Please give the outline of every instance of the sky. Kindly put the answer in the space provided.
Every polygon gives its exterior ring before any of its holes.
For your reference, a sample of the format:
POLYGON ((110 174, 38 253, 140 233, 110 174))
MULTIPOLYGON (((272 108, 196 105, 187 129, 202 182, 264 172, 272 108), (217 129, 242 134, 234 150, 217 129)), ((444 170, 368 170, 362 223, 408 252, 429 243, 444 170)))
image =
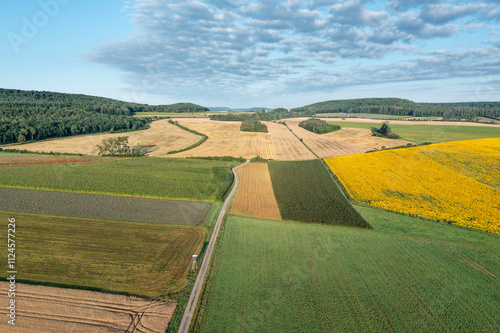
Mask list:
POLYGON ((342 0, 338 1, 310 0, 263 1, 259 0, 200 0, 178 1, 150 0, 19 0, 0 3, 0 88, 53 91, 94 95, 147 104, 170 104, 180 102, 190 102, 206 106, 292 108, 326 100, 373 97, 397 97, 419 102, 451 102, 500 101, 500 0, 466 1, 393 0, 389 1, 342 0))

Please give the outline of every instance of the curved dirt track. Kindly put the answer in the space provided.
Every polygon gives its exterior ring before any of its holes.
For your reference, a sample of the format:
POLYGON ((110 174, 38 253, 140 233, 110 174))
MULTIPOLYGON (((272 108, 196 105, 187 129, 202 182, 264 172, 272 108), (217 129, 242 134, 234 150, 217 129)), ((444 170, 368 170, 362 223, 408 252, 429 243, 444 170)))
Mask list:
MULTIPOLYGON (((172 302, 152 301, 136 297, 108 294, 89 291, 39 286, 16 283, 15 299, 16 303, 16 314, 15 327, 7 323, 7 308, 2 306, 3 320, 0 321, 0 332, 37 332, 41 333, 50 332, 86 332, 90 333, 129 332, 141 332, 145 333, 164 332, 176 307, 176 303, 172 302)), ((8 282, 0 282, 0 304, 8 304, 8 282)))

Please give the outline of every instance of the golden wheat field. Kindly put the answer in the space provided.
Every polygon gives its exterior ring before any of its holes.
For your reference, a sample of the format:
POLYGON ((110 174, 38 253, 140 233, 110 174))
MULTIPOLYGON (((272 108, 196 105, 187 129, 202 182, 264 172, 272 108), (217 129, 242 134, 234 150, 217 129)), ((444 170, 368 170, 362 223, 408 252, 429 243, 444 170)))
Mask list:
POLYGON ((115 137, 125 136, 129 137, 129 145, 134 146, 139 144, 145 146, 150 146, 148 156, 165 156, 168 152, 185 148, 199 141, 201 137, 186 131, 167 122, 167 120, 161 120, 150 123, 150 129, 131 132, 121 133, 113 133, 85 135, 43 141, 7 147, 10 148, 21 149, 36 152, 80 153, 87 155, 98 155, 98 150, 97 145, 101 144, 104 139, 115 137))
POLYGON ((231 211, 232 214, 252 216, 274 219, 281 219, 279 208, 274 193, 267 163, 250 163, 236 170, 240 178, 240 186, 234 200, 231 211))
POLYGON ((337 176, 352 197, 359 202, 394 211, 436 220, 447 221, 461 226, 500 234, 500 190, 498 189, 500 169, 500 138, 450 142, 405 149, 382 151, 373 153, 327 158, 326 162, 337 176))

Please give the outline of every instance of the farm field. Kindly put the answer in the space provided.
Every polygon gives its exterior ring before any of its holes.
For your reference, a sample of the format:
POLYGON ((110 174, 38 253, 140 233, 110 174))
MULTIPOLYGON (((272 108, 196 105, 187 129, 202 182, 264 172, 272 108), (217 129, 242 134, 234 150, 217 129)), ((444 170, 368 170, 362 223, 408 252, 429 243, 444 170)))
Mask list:
POLYGON ((436 220, 444 220, 465 227, 496 233, 500 233, 500 190, 494 187, 498 185, 500 154, 500 139, 480 139, 476 140, 452 142, 352 156, 335 157, 326 159, 327 163, 348 191, 352 198, 362 203, 390 210, 436 220))
MULTIPOLYGON (((419 143, 426 142, 431 142, 435 143, 453 141, 470 140, 484 138, 500 138, 500 126, 496 125, 474 123, 458 122, 426 121, 427 122, 418 121, 389 121, 389 125, 394 133, 399 135, 406 140, 419 143)), ((367 119, 353 119, 332 121, 331 119, 327 121, 345 128, 352 128, 363 129, 367 134, 371 134, 370 129, 374 127, 380 128, 382 121, 371 121, 367 119)))
POLYGON ((87 163, 99 161, 109 161, 114 160, 117 158, 99 157, 77 156, 51 155, 30 154, 0 152, 0 166, 19 165, 53 164, 62 164, 83 163, 87 163))
POLYGON ((276 155, 272 144, 270 134, 266 133, 246 132, 240 131, 241 122, 214 121, 207 119, 184 119, 177 121, 183 126, 209 136, 206 142, 195 148, 180 153, 169 155, 173 157, 189 157, 194 156, 198 157, 217 156, 228 156, 250 158, 258 156, 268 159, 275 159, 276 155))
POLYGON ((500 294, 498 278, 500 271, 499 243, 496 237, 429 222, 434 229, 421 228, 425 233, 420 236, 418 227, 405 232, 405 227, 413 225, 397 218, 412 219, 381 211, 386 217, 373 222, 375 229, 371 230, 248 218, 232 216, 225 222, 223 234, 194 328, 195 332, 372 332, 495 331, 500 324, 498 301, 500 294))
POLYGON ((267 125, 271 140, 276 156, 276 160, 296 160, 315 159, 316 157, 305 147, 303 143, 298 140, 290 131, 286 126, 279 124, 271 122, 263 122, 267 125))
MULTIPOLYGON (((316 117, 321 118, 357 118, 378 119, 391 120, 395 119, 399 119, 403 120, 405 119, 412 118, 411 116, 393 115, 381 114, 359 113, 351 113, 347 114, 343 113, 320 113, 315 115, 316 117)), ((431 117, 422 117, 422 119, 428 119, 431 117)))
POLYGON ((294 119, 287 119, 286 122, 291 130, 317 155, 322 158, 334 156, 339 156, 363 153, 369 150, 375 149, 379 149, 383 146, 390 147, 406 145, 409 141, 399 140, 391 140, 383 138, 375 138, 365 131, 355 131, 342 128, 338 131, 320 135, 307 130, 298 126, 299 122, 307 118, 296 118, 294 119))
MULTIPOLYGON (((16 299, 21 305, 16 312, 16 325, 14 330, 4 319, 0 323, 0 331, 5 332, 9 331, 27 333, 37 332, 41 333, 62 332, 93 332, 97 333, 124 332, 135 327, 137 332, 164 332, 171 318, 176 305, 175 302, 154 301, 135 297, 99 293, 89 291, 38 286, 16 283, 16 299)), ((7 305, 9 301, 7 295, 9 290, 7 282, 0 282, 0 302, 7 305)), ((1 314, 6 318, 7 310, 2 308, 1 314)))
POLYGON ((275 219, 281 219, 279 208, 274 193, 267 163, 250 163, 237 169, 237 171, 240 181, 240 185, 232 205, 231 213, 234 214, 261 217, 275 219))
MULTIPOLYGON (((186 284, 187 271, 191 261, 191 255, 200 252, 206 233, 205 229, 197 227, 169 226, 164 224, 143 223, 85 219, 15 213, 16 225, 16 259, 17 279, 21 282, 27 282, 57 286, 121 293, 146 297, 168 299, 169 295, 182 289, 186 284)), ((8 218, 13 217, 13 213, 0 212, 1 225, 7 230, 8 218)), ((7 269, 0 273, 4 278, 7 269)))
POLYGON ((273 188, 282 218, 286 220, 339 225, 344 225, 365 228, 371 228, 369 224, 355 211, 344 195, 336 184, 321 160, 312 160, 308 161, 298 161, 294 162, 282 161, 270 161, 268 165, 273 188))
POLYGON ((0 166, 0 187, 14 187, 107 194, 113 194, 170 199, 183 199, 207 201, 219 200, 224 194, 232 182, 232 174, 230 168, 238 163, 234 162, 196 159, 158 158, 130 158, 94 163, 43 165, 0 166))
POLYGON ((185 131, 167 122, 167 120, 159 120, 151 123, 149 129, 145 130, 131 132, 107 134, 85 135, 60 139, 55 139, 19 145, 3 146, 6 148, 18 149, 39 152, 79 153, 89 155, 98 155, 97 145, 101 144, 102 140, 113 137, 129 136, 129 146, 134 146, 139 144, 145 146, 150 146, 148 156, 164 156, 170 151, 178 150, 189 146, 199 141, 200 136, 185 131))
POLYGON ((210 203, 190 201, 179 201, 160 199, 79 193, 38 190, 10 188, 0 187, 0 211, 18 212, 76 217, 119 220, 173 224, 196 225, 200 224, 211 207, 210 203))

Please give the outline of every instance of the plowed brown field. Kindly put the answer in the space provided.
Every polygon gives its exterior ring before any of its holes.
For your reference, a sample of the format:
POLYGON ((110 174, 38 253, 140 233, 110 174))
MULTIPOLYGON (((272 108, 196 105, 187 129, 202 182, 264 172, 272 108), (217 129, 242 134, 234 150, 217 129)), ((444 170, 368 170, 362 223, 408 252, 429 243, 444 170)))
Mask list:
POLYGON ((279 208, 274 193, 267 163, 250 163, 236 170, 240 178, 240 185, 231 209, 232 214, 252 216, 275 219, 281 219, 279 208))
POLYGON ((286 122, 290 128, 299 138, 303 139, 304 143, 321 158, 354 154, 362 153, 376 148, 379 149, 383 146, 390 147, 405 145, 409 141, 401 140, 391 140, 383 138, 372 137, 369 130, 364 130, 342 129, 338 131, 321 135, 306 130, 298 125, 300 121, 307 119, 305 118, 286 119, 286 122))
POLYGON ((277 161, 278 160, 297 160, 312 159, 316 158, 295 136, 286 126, 280 124, 269 122, 263 122, 267 125, 269 133, 271 137, 272 144, 275 151, 277 161))
POLYGON ((241 122, 216 121, 212 121, 208 119, 196 118, 198 119, 179 119, 178 121, 181 125, 204 134, 209 138, 201 145, 190 150, 168 156, 175 157, 185 157, 228 156, 250 158, 258 156, 268 159, 275 159, 276 155, 271 141, 271 137, 269 133, 264 133, 244 132, 240 131, 241 122))
POLYGON ((86 135, 74 137, 44 141, 20 145, 5 147, 31 151, 69 153, 78 153, 90 155, 98 155, 97 145, 101 144, 102 140, 112 137, 129 136, 129 145, 134 146, 140 144, 146 146, 153 146, 150 150, 149 156, 161 156, 165 155, 170 151, 182 149, 191 145, 199 141, 201 137, 183 130, 169 123, 165 120, 161 120, 150 123, 150 129, 132 132, 107 134, 86 135))
MULTIPOLYGON (((153 301, 139 298, 80 290, 66 289, 42 286, 38 286, 16 283, 15 301, 16 307, 15 326, 8 324, 7 307, 2 305, 0 327, 1 332, 43 333, 48 332, 84 332, 88 333, 131 332, 165 332, 176 306, 176 302, 153 301)), ((4 305, 9 304, 8 291, 10 285, 6 282, 0 282, 0 303, 4 305)))

